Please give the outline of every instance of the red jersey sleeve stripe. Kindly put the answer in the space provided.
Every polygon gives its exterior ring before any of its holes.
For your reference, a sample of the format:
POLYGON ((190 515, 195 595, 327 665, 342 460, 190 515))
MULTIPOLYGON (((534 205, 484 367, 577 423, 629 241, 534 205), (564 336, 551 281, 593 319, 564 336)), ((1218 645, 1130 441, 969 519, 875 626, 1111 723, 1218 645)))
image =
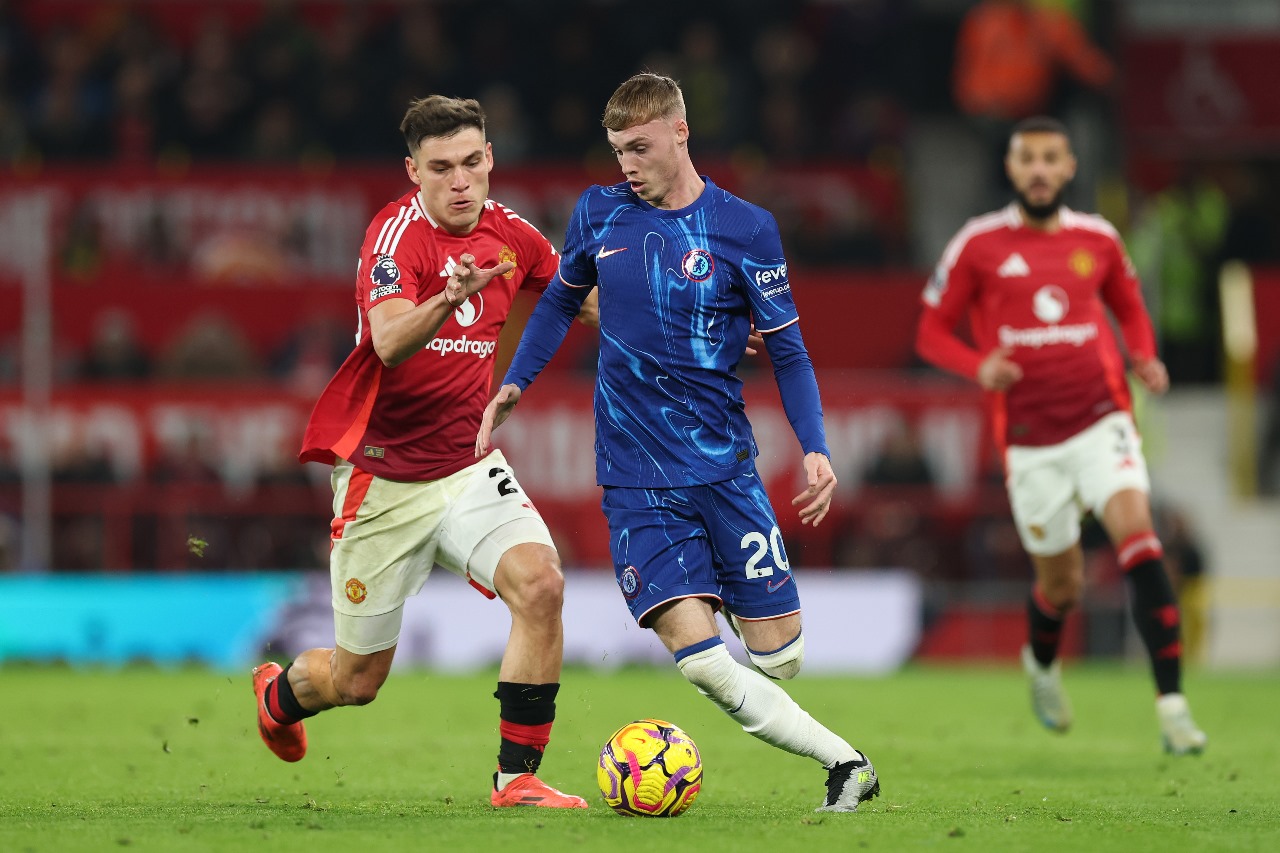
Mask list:
POLYGON ((353 468, 348 482, 347 489, 342 509, 342 514, 331 522, 331 539, 335 541, 341 539, 346 525, 354 520, 367 494, 373 479, 373 475, 359 468, 353 468))
POLYGON ((354 421, 348 429, 332 448, 337 457, 349 460, 360 442, 367 428, 370 417, 380 386, 382 374, 380 370, 375 373, 369 390, 354 421))

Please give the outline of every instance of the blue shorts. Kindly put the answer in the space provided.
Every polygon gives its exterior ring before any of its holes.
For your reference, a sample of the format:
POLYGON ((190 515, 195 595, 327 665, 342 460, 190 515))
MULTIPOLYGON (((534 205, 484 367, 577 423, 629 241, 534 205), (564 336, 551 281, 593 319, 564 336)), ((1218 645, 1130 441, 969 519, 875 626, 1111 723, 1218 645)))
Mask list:
POLYGON ((647 489, 605 486, 601 503, 610 528, 610 544, 616 578, 633 616, 643 628, 646 614, 665 602, 688 597, 710 598, 716 610, 722 606, 741 619, 771 619, 799 612, 800 603, 775 516, 758 476, 753 472, 720 483, 667 489, 647 489))

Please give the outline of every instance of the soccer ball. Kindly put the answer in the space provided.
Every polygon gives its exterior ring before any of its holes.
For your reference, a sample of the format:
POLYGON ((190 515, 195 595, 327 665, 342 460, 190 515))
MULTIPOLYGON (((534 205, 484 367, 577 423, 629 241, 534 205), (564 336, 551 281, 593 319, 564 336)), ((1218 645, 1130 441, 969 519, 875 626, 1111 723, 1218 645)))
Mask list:
POLYGON ((671 817, 682 814, 695 800, 700 790, 703 770, 699 751, 691 738, 675 725, 658 719, 642 719, 627 724, 612 735, 601 750, 597 774, 598 785, 605 801, 614 811, 625 816, 671 817))

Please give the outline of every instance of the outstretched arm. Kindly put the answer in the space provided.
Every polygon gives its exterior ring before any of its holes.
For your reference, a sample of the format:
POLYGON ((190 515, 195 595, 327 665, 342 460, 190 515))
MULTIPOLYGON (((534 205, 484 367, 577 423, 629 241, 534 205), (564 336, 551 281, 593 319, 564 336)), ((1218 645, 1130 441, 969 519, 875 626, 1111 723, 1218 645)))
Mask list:
POLYGON ((828 512, 837 482, 831 466, 829 450, 826 443, 820 396, 812 363, 803 342, 798 323, 793 323, 769 334, 763 339, 772 363, 784 409, 805 455, 804 464, 807 488, 792 500, 793 507, 802 504, 799 513, 802 523, 817 526, 828 512))
POLYGON ((492 432, 509 417, 518 403, 522 393, 518 385, 504 384, 485 409, 477 435, 475 447, 475 458, 479 459, 488 454, 492 448, 492 432))
POLYGON ((487 269, 476 268, 474 256, 463 254, 441 293, 433 296, 416 305, 409 299, 386 299, 369 309, 370 332, 375 352, 387 367, 395 367, 423 349, 435 336, 448 318, 467 298, 485 287, 492 279, 513 269, 515 265, 507 261, 487 269))
POLYGON ((508 418, 519 400, 522 391, 534 381, 561 345, 573 321, 583 310, 583 304, 594 288, 573 288, 558 280, 552 284, 539 300, 527 323, 516 352, 498 393, 486 408, 477 436, 475 453, 478 458, 489 452, 493 430, 508 418))

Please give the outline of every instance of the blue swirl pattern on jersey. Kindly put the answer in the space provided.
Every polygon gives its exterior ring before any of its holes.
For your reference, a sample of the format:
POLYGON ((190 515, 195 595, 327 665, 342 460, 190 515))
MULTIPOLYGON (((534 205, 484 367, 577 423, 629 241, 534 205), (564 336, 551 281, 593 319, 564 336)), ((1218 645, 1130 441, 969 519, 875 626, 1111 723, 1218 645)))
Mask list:
POLYGON ((776 222, 769 213, 706 181, 706 189, 692 205, 675 211, 654 208, 636 197, 626 184, 588 189, 579 200, 568 227, 558 281, 551 288, 600 289, 600 351, 595 402, 598 483, 656 489, 722 482, 752 470, 757 449, 747 418, 737 371, 753 315, 762 331, 777 330, 797 320, 776 222))

